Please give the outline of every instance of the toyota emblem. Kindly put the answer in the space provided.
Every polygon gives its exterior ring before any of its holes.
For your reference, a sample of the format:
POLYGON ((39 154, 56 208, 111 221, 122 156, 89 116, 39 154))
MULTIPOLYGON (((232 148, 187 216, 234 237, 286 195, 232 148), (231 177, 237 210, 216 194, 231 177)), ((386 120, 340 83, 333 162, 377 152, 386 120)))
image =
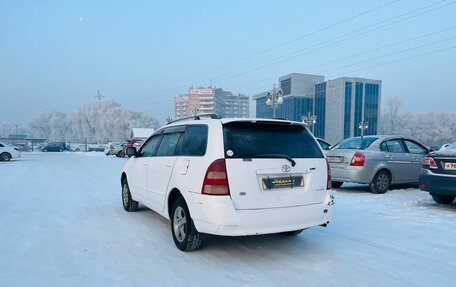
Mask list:
POLYGON ((283 165, 281 169, 283 172, 290 172, 291 168, 289 165, 283 165))

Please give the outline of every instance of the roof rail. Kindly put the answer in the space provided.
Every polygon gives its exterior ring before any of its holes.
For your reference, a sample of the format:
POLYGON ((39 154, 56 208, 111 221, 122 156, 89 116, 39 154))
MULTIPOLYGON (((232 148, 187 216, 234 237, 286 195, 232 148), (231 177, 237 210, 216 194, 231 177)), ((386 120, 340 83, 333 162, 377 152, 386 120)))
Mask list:
POLYGON ((187 117, 174 120, 166 123, 166 125, 177 122, 181 121, 190 120, 200 120, 205 118, 216 119, 221 119, 221 118, 218 114, 212 113, 208 113, 206 114, 199 114, 192 116, 187 117))

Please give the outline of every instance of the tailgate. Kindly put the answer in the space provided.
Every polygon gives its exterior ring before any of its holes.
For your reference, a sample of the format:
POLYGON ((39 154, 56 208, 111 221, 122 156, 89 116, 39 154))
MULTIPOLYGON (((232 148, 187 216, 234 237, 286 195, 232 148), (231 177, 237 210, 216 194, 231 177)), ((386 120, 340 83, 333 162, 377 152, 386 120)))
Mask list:
POLYGON ((325 158, 317 158, 295 159, 296 164, 293 168, 289 161, 285 159, 269 159, 254 158, 252 159, 226 158, 226 165, 230 191, 232 200, 236 209, 255 209, 276 208, 307 205, 320 203, 324 201, 326 195, 327 173, 327 168, 325 158))

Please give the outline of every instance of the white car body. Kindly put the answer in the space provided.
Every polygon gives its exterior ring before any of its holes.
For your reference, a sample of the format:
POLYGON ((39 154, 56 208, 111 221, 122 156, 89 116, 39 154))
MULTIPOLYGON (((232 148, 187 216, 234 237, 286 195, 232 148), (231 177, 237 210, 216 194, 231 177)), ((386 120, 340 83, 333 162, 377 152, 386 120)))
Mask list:
POLYGON ((21 153, 19 150, 19 149, 13 147, 13 146, 5 144, 1 142, 0 143, 0 161, 8 161, 11 159, 16 159, 21 157, 21 153))
MULTIPOLYGON (((319 158, 293 158, 296 164, 293 168, 289 160, 282 158, 230 158, 231 149, 225 153, 223 125, 236 122, 255 123, 258 119, 236 119, 202 120, 180 121, 167 125, 156 132, 153 136, 169 128, 196 125, 205 125, 208 129, 207 149, 204 156, 167 156, 133 157, 127 162, 122 174, 122 180, 126 177, 132 199, 143 204, 166 218, 170 219, 170 211, 175 192, 179 192, 185 200, 195 226, 198 232, 219 235, 233 236, 250 235, 297 231, 316 226, 326 226, 331 219, 334 207, 333 197, 328 189, 328 164, 320 147, 312 135, 309 139, 321 155, 319 158), (219 158, 225 160, 230 195, 209 195, 201 193, 208 166, 219 158), (289 188, 265 189, 264 178, 292 177, 296 176, 303 179, 304 185, 289 188)), ((296 122, 272 120, 262 120, 266 122, 302 125, 296 122)))

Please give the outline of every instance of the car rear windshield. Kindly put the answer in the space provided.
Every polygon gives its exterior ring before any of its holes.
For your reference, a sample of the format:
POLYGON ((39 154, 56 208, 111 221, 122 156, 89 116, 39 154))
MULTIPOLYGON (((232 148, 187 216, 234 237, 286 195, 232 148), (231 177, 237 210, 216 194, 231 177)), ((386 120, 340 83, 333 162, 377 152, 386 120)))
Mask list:
POLYGON ((264 155, 284 155, 293 158, 323 158, 324 156, 317 142, 307 129, 303 125, 277 122, 231 122, 223 125, 224 141, 225 155, 229 158, 245 158, 268 157, 264 155))
POLYGON ((343 141, 336 146, 335 149, 358 149, 363 150, 370 146, 372 143, 378 139, 378 137, 364 137, 362 138, 350 138, 343 141))

